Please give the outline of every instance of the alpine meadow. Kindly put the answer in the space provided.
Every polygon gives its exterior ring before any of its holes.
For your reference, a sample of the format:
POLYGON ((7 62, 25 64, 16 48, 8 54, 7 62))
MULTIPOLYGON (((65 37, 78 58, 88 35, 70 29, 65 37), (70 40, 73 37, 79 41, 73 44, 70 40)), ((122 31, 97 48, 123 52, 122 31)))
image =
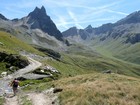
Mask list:
MULTIPOLYGON (((123 0, 118 2, 113 2, 110 0, 110 4, 106 5, 103 3, 108 3, 108 1, 104 2, 99 0, 94 1, 90 0, 86 2, 82 0, 73 1, 73 6, 70 0, 66 1, 62 0, 58 1, 42 0, 36 2, 32 0, 27 3, 23 1, 14 1, 22 6, 20 7, 12 3, 10 4, 3 0, 1 6, 7 3, 7 6, 1 8, 0 21, 0 90, 0 105, 140 105, 140 11, 132 8, 133 13, 127 12, 127 13, 119 11, 126 11, 120 3, 127 3, 123 6, 127 6, 130 1, 123 0), (19 81, 17 94, 14 93, 14 86, 9 84, 15 79, 19 81), (14 17, 19 14, 14 14, 14 10, 18 8, 15 13, 23 14, 25 12, 29 14, 21 17, 14 17), (115 19, 114 15, 119 17, 123 15, 124 17, 112 22, 108 23, 109 20, 115 19), (103 5, 98 7, 95 4, 93 8, 91 4, 98 2, 103 5), (4 16, 2 13, 8 14, 15 19, 8 19, 6 15, 4 16), (108 21, 106 22, 96 26, 93 25, 103 21, 108 21), (33 11, 29 13, 27 9, 32 9, 33 11), (117 10, 119 6, 123 10, 117 10), (83 28, 86 24, 87 28, 83 28), (3 12, 8 10, 8 13, 3 12), (98 18, 103 16, 103 19, 98 18), (40 5, 45 5, 40 7, 40 5)), ((132 3, 133 7, 139 3, 132 3)))

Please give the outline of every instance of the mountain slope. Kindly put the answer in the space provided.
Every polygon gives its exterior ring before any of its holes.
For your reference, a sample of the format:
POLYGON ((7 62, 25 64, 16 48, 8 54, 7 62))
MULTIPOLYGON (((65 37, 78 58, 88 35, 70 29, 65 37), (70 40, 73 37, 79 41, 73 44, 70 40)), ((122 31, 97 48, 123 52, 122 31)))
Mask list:
MULTIPOLYGON (((140 54, 140 16, 140 10, 129 15, 125 18, 113 24, 111 23, 105 24, 101 26, 96 28, 92 28, 91 26, 86 27, 88 28, 83 29, 84 34, 86 30, 87 35, 86 33, 85 37, 88 36, 90 36, 89 37, 82 40, 83 41, 78 40, 77 42, 82 43, 86 44, 94 50, 96 49, 99 53, 105 54, 116 57, 120 59, 134 63, 140 64, 140 58, 139 60, 140 54)), ((68 33, 69 33, 69 30, 66 31, 62 33, 66 38, 67 39, 69 39, 70 35, 68 33), (67 34, 68 35, 64 35, 66 32, 67 34)), ((73 41, 77 40, 77 39, 73 39, 71 38, 70 41, 73 43, 72 39, 73 41)), ((76 36, 72 35, 71 35, 73 38, 76 36)))
POLYGON ((40 46, 42 46, 48 48, 57 49, 61 49, 64 45, 65 47, 65 41, 64 43, 63 37, 61 33, 57 28, 56 26, 51 19, 46 13, 46 11, 44 7, 43 6, 40 8, 36 7, 33 12, 29 13, 29 15, 20 19, 7 20, 7 19, 3 17, 5 16, 1 16, 0 23, 0 30, 5 31, 15 36, 21 40, 30 44, 34 44, 40 46))
POLYGON ((36 55, 45 56, 42 52, 39 52, 39 51, 35 49, 31 46, 21 41, 12 35, 8 33, 0 31, 0 73, 4 71, 5 72, 11 73, 20 68, 22 68, 28 65, 29 63, 27 59, 25 58, 27 57, 23 57, 19 54, 21 53, 25 53, 24 52, 28 54, 31 53, 36 55), (12 70, 9 68, 12 67, 12 70))
POLYGON ((62 35, 60 31, 56 28, 56 26, 50 18, 46 13, 46 11, 44 7, 42 6, 40 10, 37 6, 34 11, 30 13, 28 13, 30 14, 26 17, 29 18, 27 22, 28 24, 32 24, 30 25, 31 29, 40 29, 44 32, 49 34, 49 35, 53 36, 62 41, 62 35))
MULTIPOLYGON (((88 39, 90 37, 90 33, 89 35, 88 31, 80 29, 75 28, 77 27, 73 27, 69 29, 63 32, 62 31, 63 36, 70 40, 71 39, 77 42, 80 41, 88 39)), ((87 30, 88 30, 88 29, 87 28, 87 30)))
POLYGON ((1 14, 0 15, 0 19, 4 20, 8 20, 6 17, 1 14))
POLYGON ((93 74, 89 74, 81 75, 73 77, 66 78, 62 78, 58 80, 51 82, 42 84, 40 88, 41 89, 51 85, 53 85, 57 88, 59 89, 63 89, 63 91, 58 94, 59 96, 60 104, 63 105, 117 105, 115 104, 122 105, 138 105, 140 102, 140 96, 139 92, 140 86, 140 81, 138 78, 134 78, 126 76, 115 74, 107 74, 95 73, 93 74))
POLYGON ((40 52, 29 45, 21 41, 12 35, 8 33, 1 31, 0 32, 0 52, 6 52, 10 54, 10 53, 14 53, 17 54, 21 51, 27 51, 28 52, 37 54, 41 55, 44 54, 40 52))

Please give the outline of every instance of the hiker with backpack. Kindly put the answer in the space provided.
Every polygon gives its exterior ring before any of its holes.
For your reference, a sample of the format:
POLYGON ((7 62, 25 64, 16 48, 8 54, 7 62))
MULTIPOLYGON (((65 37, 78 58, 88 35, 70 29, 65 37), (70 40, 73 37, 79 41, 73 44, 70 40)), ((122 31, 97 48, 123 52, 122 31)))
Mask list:
POLYGON ((18 90, 17 89, 19 85, 19 82, 16 77, 12 82, 11 85, 13 90, 14 96, 15 96, 18 90))

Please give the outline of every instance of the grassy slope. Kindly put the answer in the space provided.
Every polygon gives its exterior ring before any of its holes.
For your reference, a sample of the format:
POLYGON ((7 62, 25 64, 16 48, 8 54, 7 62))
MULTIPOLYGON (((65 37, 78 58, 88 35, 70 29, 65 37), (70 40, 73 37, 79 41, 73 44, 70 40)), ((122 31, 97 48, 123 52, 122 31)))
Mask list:
POLYGON ((2 97, 0 97, 0 105, 3 105, 4 101, 4 98, 2 97))
POLYGON ((127 61, 132 62, 139 64, 140 64, 140 43, 136 43, 138 44, 131 45, 128 49, 127 47, 124 51, 120 51, 120 53, 115 55, 117 56, 115 57, 117 57, 121 59, 123 59, 127 61), (124 57, 124 55, 125 55, 125 56, 124 57))
POLYGON ((48 82, 43 81, 45 82, 35 85, 28 87, 28 89, 34 89, 34 91, 41 91, 51 87, 54 86, 57 88, 60 88, 64 90, 59 94, 58 94, 60 102, 61 105, 139 105, 140 103, 140 91, 139 93, 140 87, 140 79, 132 77, 122 75, 114 74, 107 74, 97 73, 93 73, 91 74, 85 74, 72 77, 64 78, 59 79, 59 80, 48 82))
POLYGON ((78 45, 80 46, 72 46, 68 49, 67 54, 62 54, 62 56, 61 61, 49 60, 48 59, 47 63, 53 66, 59 70, 63 75, 68 76, 68 75, 73 76, 81 74, 97 72, 101 72, 107 70, 112 70, 112 72, 113 72, 126 75, 132 76, 136 76, 136 77, 140 76, 140 74, 139 70, 140 66, 139 65, 135 65, 127 62, 125 62, 121 60, 109 57, 106 57, 93 51, 89 48, 84 46, 78 45))
MULTIPOLYGON (((50 86, 54 85, 57 87, 63 88, 63 92, 59 94, 61 95, 59 96, 60 100, 61 105, 95 105, 106 104, 110 103, 112 105, 118 104, 127 105, 139 105, 140 103, 139 88, 140 90, 140 80, 135 78, 123 76, 115 74, 111 75, 100 74, 96 73, 101 71, 110 69, 116 72, 127 75, 136 76, 138 77, 140 75, 138 69, 139 71, 139 66, 132 65, 126 62, 109 57, 111 55, 107 53, 108 57, 106 57, 97 53, 86 47, 80 46, 81 45, 78 46, 71 46, 67 53, 68 54, 62 54, 62 56, 61 61, 50 60, 44 61, 44 62, 53 66, 58 69, 61 73, 63 77, 59 80, 50 82, 47 83, 48 80, 39 80, 39 83, 27 88, 32 90, 37 88, 43 90, 41 89, 46 89, 46 87, 52 87, 50 86), (68 77, 70 78, 62 78, 64 77, 68 77), (80 76, 75 76, 78 75, 80 76)), ((0 32, 0 40, 4 45, 5 46, 0 45, 0 51, 5 51, 9 53, 18 53, 18 51, 23 50, 23 49, 29 52, 40 54, 40 52, 39 52, 27 45, 23 45, 25 44, 9 34, 2 32, 0 32)))
POLYGON ((19 53, 19 51, 27 51, 28 52, 37 54, 41 55, 43 54, 29 45, 21 41, 12 35, 11 35, 8 33, 0 31, 0 42, 4 44, 2 46, 0 43, 0 51, 4 51, 8 53, 19 53))
MULTIPOLYGON (((31 53, 42 55, 44 55, 44 54, 35 49, 29 45, 19 40, 15 37, 11 35, 8 33, 0 31, 0 43, 3 43, 1 44, 0 45, 0 52, 4 52, 3 51, 9 54, 19 54, 20 51, 25 51, 31 53)), ((0 63, 0 71, 6 71, 5 63, 1 62, 0 63)))
POLYGON ((60 102, 61 105, 139 105, 140 103, 140 91, 139 93, 140 87, 140 79, 132 77, 122 75, 114 74, 107 74, 97 73, 93 73, 91 74, 84 74, 72 77, 62 78, 61 79, 49 82, 45 82, 45 81, 45 79, 43 80, 44 82, 41 83, 41 82, 35 84, 28 87, 26 87, 26 91, 29 92, 27 90, 42 91, 53 86, 54 87, 63 89, 63 91, 59 94, 58 94, 60 102))
POLYGON ((139 105, 140 103, 140 96, 139 92, 140 88, 140 81, 139 79, 125 76, 122 75, 112 74, 111 75, 94 73, 95 74, 91 74, 81 75, 73 77, 61 79, 52 83, 57 87, 64 89, 62 90, 64 91, 59 94, 60 104, 63 105, 139 105))
POLYGON ((97 51, 105 55, 109 56, 113 56, 120 59, 134 63, 139 64, 140 64, 140 58, 139 60, 140 56, 140 43, 133 44, 127 43, 128 44, 124 43, 125 38, 121 38, 117 39, 109 38, 108 39, 101 42, 101 40, 100 42, 98 38, 94 40, 93 41, 91 45, 93 47, 94 45, 94 49, 95 47, 97 51))
MULTIPOLYGON (((67 54, 62 54, 62 57, 61 62, 53 60, 50 60, 46 62, 57 68, 63 75, 67 76, 71 76, 88 73, 95 72, 99 71, 99 72, 110 69, 116 72, 123 74, 130 75, 134 76, 139 75, 138 69, 139 67, 131 65, 129 65, 126 63, 118 60, 105 57, 93 51, 89 48, 85 46, 78 45, 74 45, 74 46, 69 47, 67 54)), ((20 51, 26 50, 28 52, 34 53, 42 55, 42 53, 41 53, 30 46, 21 41, 7 33, 3 32, 0 32, 0 42, 4 44, 5 45, 0 45, 0 51, 5 51, 9 53, 17 53, 20 51)), ((1 67, 3 67, 5 65, 1 63, 1 67)))

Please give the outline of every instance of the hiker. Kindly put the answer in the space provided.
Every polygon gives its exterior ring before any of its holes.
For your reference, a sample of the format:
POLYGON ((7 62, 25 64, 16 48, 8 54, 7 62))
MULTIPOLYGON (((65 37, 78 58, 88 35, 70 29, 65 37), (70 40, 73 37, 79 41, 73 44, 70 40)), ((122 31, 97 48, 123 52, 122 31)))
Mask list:
POLYGON ((19 82, 16 77, 12 82, 11 85, 13 90, 14 96, 15 96, 18 90, 17 89, 19 85, 19 82))

